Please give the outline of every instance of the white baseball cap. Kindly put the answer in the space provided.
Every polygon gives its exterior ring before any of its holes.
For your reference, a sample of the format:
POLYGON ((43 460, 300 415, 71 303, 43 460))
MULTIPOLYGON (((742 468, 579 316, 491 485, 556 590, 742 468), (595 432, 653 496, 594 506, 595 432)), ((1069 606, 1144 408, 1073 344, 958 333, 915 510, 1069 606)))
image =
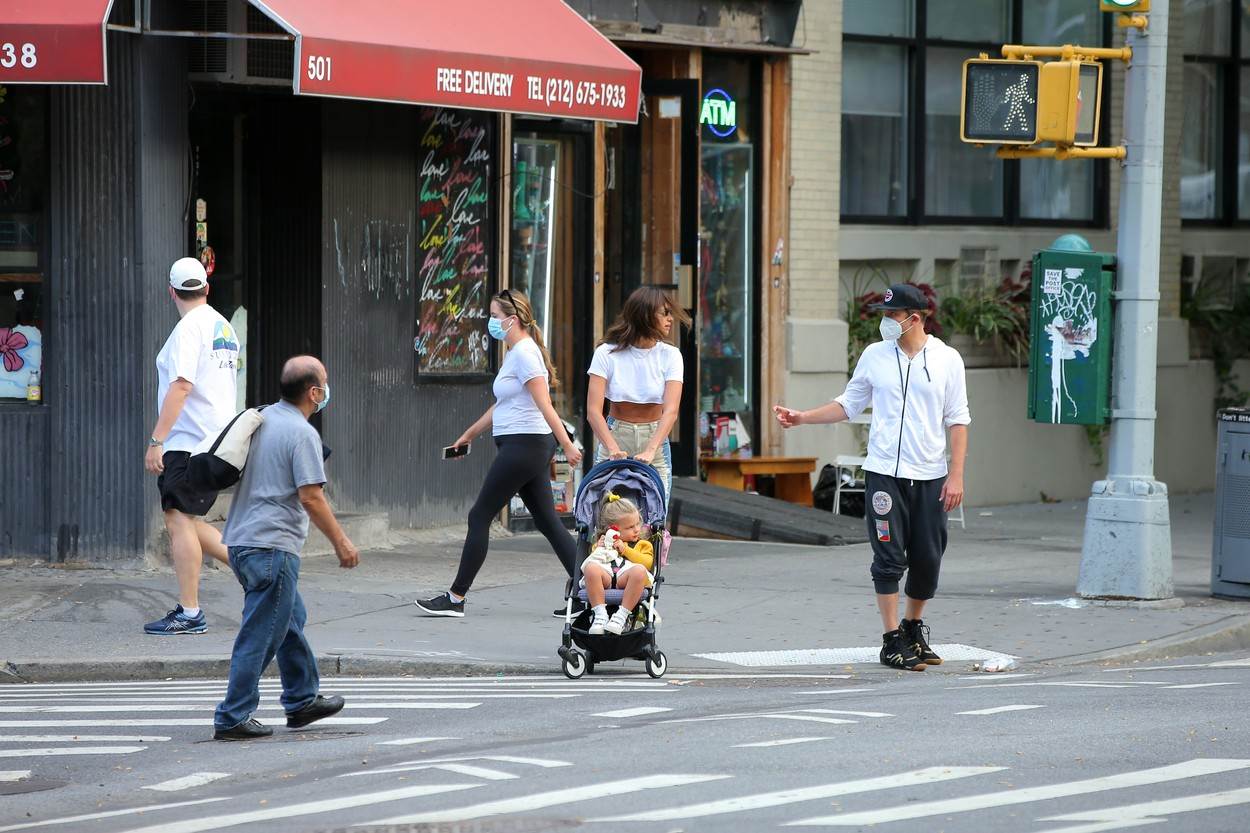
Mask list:
POLYGON ((174 262, 170 270, 169 277, 170 285, 176 290, 196 290, 204 288, 207 284, 208 278, 205 268, 198 259, 191 257, 184 257, 174 262))

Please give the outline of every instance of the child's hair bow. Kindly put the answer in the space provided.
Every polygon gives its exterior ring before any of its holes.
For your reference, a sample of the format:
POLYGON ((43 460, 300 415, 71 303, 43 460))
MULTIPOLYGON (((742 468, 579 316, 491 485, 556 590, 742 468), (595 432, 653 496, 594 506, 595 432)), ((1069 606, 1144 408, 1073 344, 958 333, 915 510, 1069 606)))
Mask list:
POLYGON ((610 503, 615 502, 621 500, 620 496, 619 496, 614 493, 608 493, 607 497, 607 501, 610 503))

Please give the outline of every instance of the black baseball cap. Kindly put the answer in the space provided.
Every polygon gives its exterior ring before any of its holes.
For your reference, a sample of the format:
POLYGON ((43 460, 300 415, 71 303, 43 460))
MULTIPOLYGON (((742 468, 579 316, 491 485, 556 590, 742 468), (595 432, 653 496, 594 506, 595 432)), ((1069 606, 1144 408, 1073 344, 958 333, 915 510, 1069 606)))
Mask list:
POLYGON ((896 284, 889 287, 884 293, 882 301, 868 306, 873 310, 925 310, 929 308, 929 301, 922 291, 916 286, 909 284, 896 284))

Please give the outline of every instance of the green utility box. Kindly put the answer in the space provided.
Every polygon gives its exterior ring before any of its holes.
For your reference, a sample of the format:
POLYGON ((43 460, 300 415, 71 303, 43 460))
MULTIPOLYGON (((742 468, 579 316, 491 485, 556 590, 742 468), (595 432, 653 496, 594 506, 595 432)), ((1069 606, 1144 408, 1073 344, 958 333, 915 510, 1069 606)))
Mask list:
POLYGON ((1108 423, 1110 412, 1111 363, 1113 346, 1112 299, 1116 258, 1112 254, 1093 252, 1088 242, 1078 235, 1063 235, 1049 248, 1038 253, 1033 258, 1028 418, 1044 423, 1097 425, 1108 423))

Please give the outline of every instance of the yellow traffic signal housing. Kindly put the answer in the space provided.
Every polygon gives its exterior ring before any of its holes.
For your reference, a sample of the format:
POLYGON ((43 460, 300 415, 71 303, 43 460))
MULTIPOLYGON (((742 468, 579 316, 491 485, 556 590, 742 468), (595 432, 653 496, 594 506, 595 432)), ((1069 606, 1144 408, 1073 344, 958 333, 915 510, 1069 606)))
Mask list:
POLYGON ((1106 12, 1137 13, 1142 13, 1150 11, 1150 0, 1101 0, 1100 5, 1101 11, 1106 12))
POLYGON ((1041 67, 1037 100, 1037 140, 1051 142, 1063 146, 1092 146, 1097 144, 1100 120, 1102 80, 1102 65, 1096 62, 1066 61, 1051 61, 1041 67))
POLYGON ((960 120, 962 142, 1028 145, 1038 142, 1038 103, 1039 81, 1043 65, 1041 61, 979 58, 966 60, 963 65, 963 79, 960 120))

